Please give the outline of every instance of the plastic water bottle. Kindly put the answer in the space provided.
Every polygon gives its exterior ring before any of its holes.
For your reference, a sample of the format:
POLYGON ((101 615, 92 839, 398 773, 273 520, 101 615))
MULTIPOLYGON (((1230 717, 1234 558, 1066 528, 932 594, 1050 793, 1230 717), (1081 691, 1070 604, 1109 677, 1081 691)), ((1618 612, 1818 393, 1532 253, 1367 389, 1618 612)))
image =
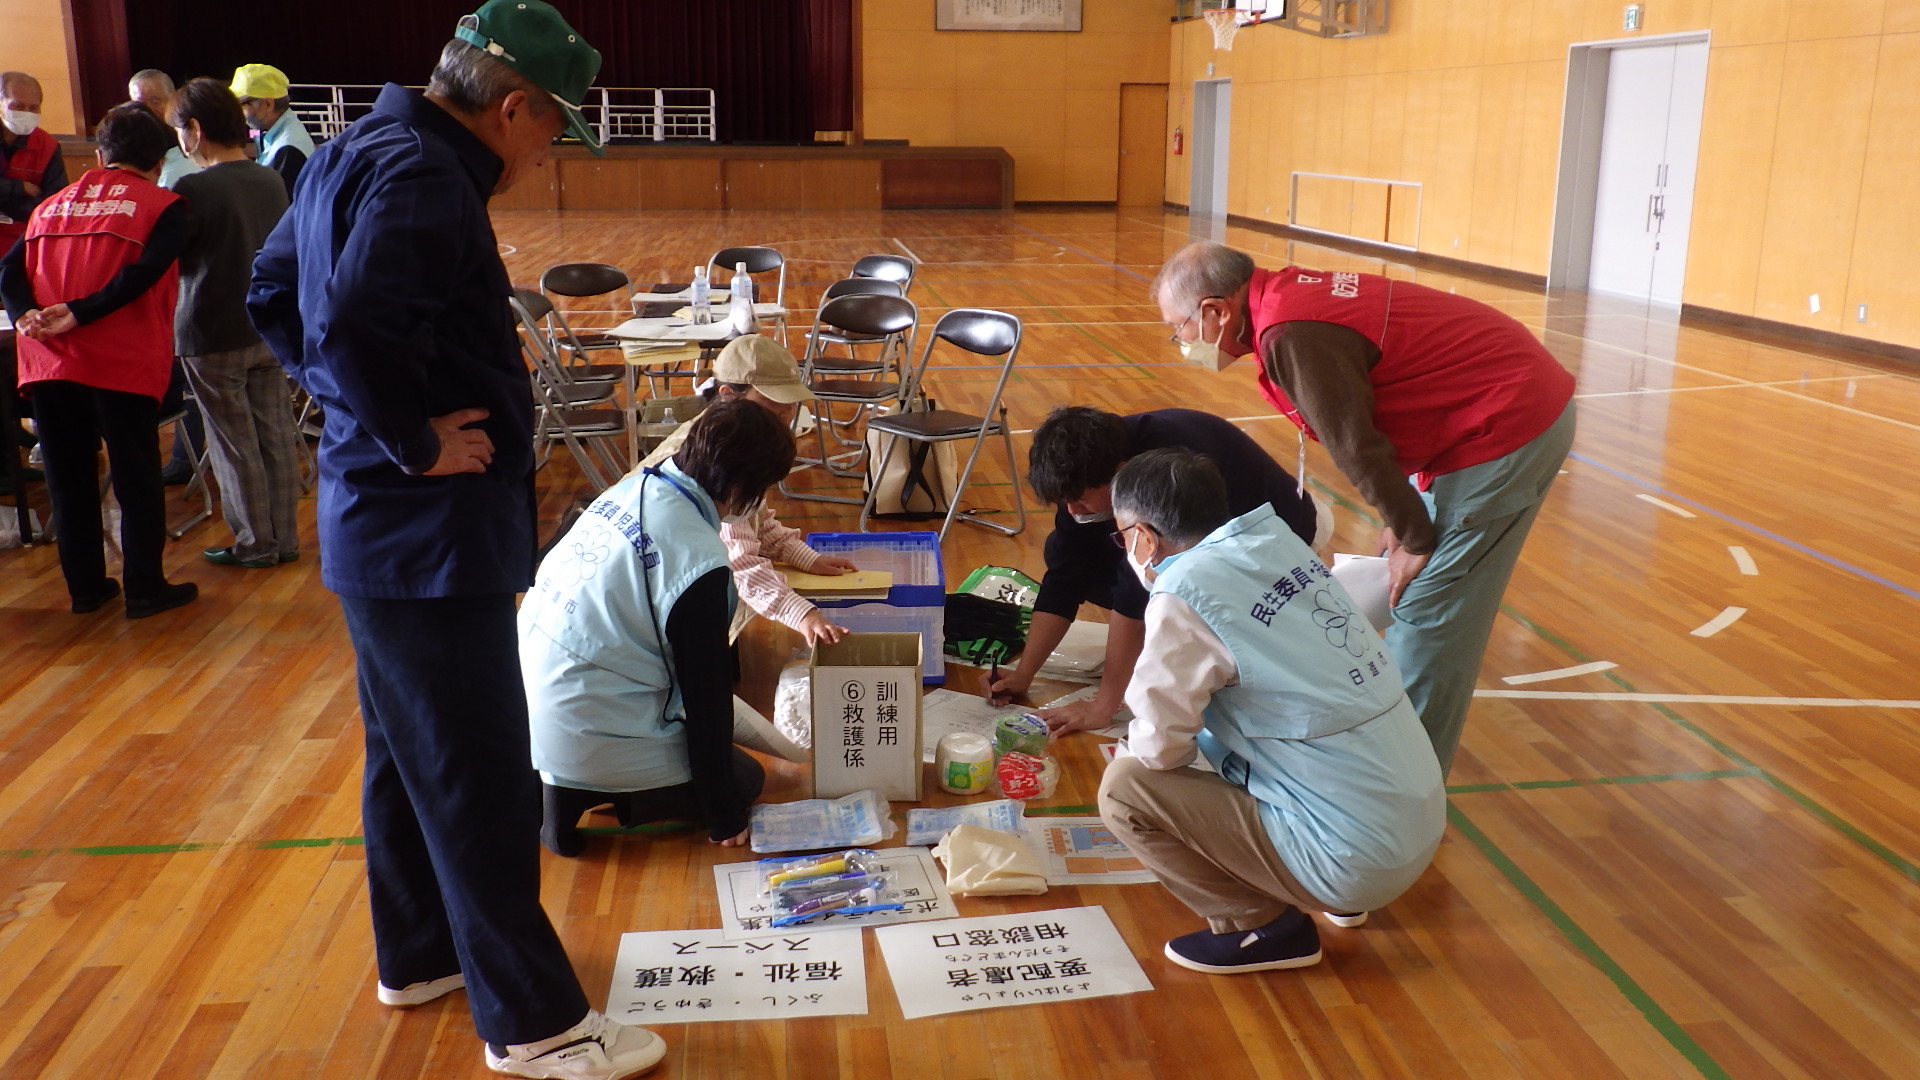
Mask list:
POLYGON ((694 270, 689 293, 692 322, 700 326, 712 322, 710 299, 710 291, 707 266, 696 266, 694 270))
POLYGON ((758 329, 752 294, 753 288, 751 279, 747 274, 743 263, 738 263, 730 285, 730 298, 729 319, 732 331, 740 335, 756 333, 758 329))
POLYGON ((755 289, 753 281, 747 270, 744 262, 736 262, 730 285, 730 290, 733 296, 739 296, 744 294, 749 304, 755 301, 755 289))

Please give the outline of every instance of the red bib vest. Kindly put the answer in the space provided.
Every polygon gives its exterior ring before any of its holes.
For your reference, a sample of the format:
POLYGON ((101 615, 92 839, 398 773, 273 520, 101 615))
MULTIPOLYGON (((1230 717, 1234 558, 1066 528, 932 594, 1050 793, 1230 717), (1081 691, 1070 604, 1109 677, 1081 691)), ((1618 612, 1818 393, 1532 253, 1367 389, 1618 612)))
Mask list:
MULTIPOLYGON (((59 151, 59 141, 43 129, 37 127, 9 156, 4 176, 8 179, 41 185, 47 168, 59 151)), ((5 253, 19 237, 26 233, 26 222, 15 222, 10 224, 0 224, 0 253, 5 253)))
MULTIPOLYGON (((26 261, 34 296, 43 307, 86 297, 106 285, 120 269, 138 259, 159 215, 179 197, 132 172, 96 168, 37 207, 28 225, 26 261)), ((46 341, 18 337, 19 386, 55 379, 162 399, 168 386, 173 356, 173 323, 178 291, 178 266, 175 262, 153 286, 126 305, 97 320, 46 341)))
MULTIPOLYGON (((1425 286, 1370 274, 1286 268, 1278 271, 1254 270, 1249 289, 1249 308, 1255 344, 1272 326, 1293 321, 1329 322, 1357 331, 1379 348, 1381 356, 1369 374, 1375 396, 1373 423, 1393 443, 1400 468, 1425 490, 1433 477, 1488 462, 1520 448, 1556 422, 1571 399, 1576 381, 1522 323, 1483 303, 1425 286)), ((1314 434, 1293 403, 1262 369, 1258 381, 1265 398, 1310 436, 1314 434)))

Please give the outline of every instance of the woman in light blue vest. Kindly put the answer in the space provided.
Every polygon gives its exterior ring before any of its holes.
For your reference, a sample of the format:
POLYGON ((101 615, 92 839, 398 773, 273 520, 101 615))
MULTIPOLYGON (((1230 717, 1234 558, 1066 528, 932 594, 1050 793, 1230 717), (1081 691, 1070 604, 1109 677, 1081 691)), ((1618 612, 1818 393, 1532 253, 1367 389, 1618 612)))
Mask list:
POLYGON ((1380 638, 1311 550, 1265 505, 1230 520, 1223 481, 1207 458, 1182 450, 1158 450, 1136 456, 1114 477, 1111 492, 1119 543, 1149 591, 1144 646, 1125 699, 1132 712, 1128 755, 1117 758, 1104 776, 1098 800, 1103 819, 1175 896, 1208 921, 1208 928, 1166 942, 1167 958, 1194 971, 1229 973, 1310 966, 1321 959, 1318 930, 1302 909, 1332 913, 1338 925, 1352 926, 1408 889, 1432 860, 1444 827, 1444 792, 1437 758, 1380 638))
POLYGON ((557 854, 576 857, 585 844, 576 826, 582 812, 610 802, 623 826, 658 820, 694 820, 705 824, 710 840, 732 847, 745 842, 749 811, 764 782, 763 768, 734 745, 735 714, 727 633, 736 600, 720 526, 759 504, 768 488, 787 475, 795 452, 792 436, 771 412, 749 401, 717 403, 695 419, 680 450, 657 467, 634 472, 602 493, 549 552, 519 610, 520 654, 529 707, 533 762, 544 780, 543 843, 557 854))

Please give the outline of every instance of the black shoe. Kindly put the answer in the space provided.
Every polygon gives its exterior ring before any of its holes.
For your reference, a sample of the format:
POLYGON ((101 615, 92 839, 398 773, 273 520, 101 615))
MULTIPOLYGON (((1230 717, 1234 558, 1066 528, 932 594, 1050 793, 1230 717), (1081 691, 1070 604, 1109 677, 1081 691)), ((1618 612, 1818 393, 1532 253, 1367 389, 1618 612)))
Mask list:
POLYGON ((107 603, 121 594, 121 587, 118 581, 107 577, 104 587, 97 593, 84 597, 74 597, 71 602, 71 611, 75 614, 89 614, 97 611, 107 603))
POLYGON ((280 552, 277 557, 279 563, 284 564, 296 562, 300 558, 299 551, 280 552))
POLYGON ((1296 908, 1291 908, 1271 922, 1254 930, 1217 934, 1205 929, 1166 942, 1164 953, 1170 961, 1192 970, 1218 974, 1228 974, 1312 966, 1322 959, 1318 935, 1312 920, 1296 908))
POLYGON ((231 546, 204 548, 202 554, 205 559, 218 565, 260 569, 276 567, 283 561, 279 555, 269 555, 248 559, 239 558, 231 546))
POLYGON ((182 606, 196 599, 198 592, 196 583, 187 582, 167 585, 151 596, 139 598, 129 596, 126 606, 126 617, 130 619, 141 619, 182 606))
POLYGON ((555 854, 572 859, 583 853, 586 839, 577 827, 582 814, 595 807, 617 799, 610 794, 543 783, 543 817, 540 835, 541 843, 555 854))
POLYGON ((161 469, 160 474, 163 486, 178 486, 188 484, 193 479, 193 472, 190 465, 182 462, 171 461, 161 469))

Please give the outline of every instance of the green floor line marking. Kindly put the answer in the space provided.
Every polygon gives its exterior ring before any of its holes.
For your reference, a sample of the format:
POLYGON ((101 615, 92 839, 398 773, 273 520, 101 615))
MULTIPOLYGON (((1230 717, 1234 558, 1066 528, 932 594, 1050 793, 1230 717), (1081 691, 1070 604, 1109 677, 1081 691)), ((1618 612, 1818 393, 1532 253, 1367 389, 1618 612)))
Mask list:
POLYGON ((1641 986, 1535 882, 1456 806, 1448 805, 1448 819, 1571 944, 1594 964, 1672 1047, 1709 1080, 1732 1080, 1729 1074, 1641 986))
POLYGON ((1375 527, 1379 527, 1383 524, 1369 509, 1353 502, 1317 478, 1308 477, 1306 483, 1328 497, 1335 505, 1346 509, 1375 527))
MULTIPOLYGON (((1653 711, 1769 785, 1819 820, 1833 828, 1911 881, 1920 883, 1920 867, 1808 795, 1756 763, 1723 740, 1706 731, 1662 703, 1647 703, 1653 711)), ((1501 610, 1539 636, 1578 661, 1587 662, 1595 659, 1503 602, 1501 610)), ((1601 673, 1611 682, 1626 692, 1639 692, 1636 686, 1615 671, 1601 673)))
POLYGON ((1049 806, 1029 807, 1024 810, 1023 815, 1028 817, 1077 816, 1097 813, 1097 807, 1092 805, 1061 805, 1057 806, 1049 806))
POLYGON ((1157 378, 1140 366, 1139 360, 1120 351, 1117 347, 1092 333, 1084 324, 1069 319, 1064 315, 1048 306, 1037 297, 1016 283, 1002 279, 1008 286, 1046 312, 1062 320, 1062 322, 1147 378, 1157 378))
POLYGON ((1751 766, 1745 766, 1737 769, 1714 770, 1588 778, 1577 778, 1451 785, 1445 789, 1448 795, 1481 793, 1497 791, 1514 791, 1669 782, 1751 778, 1761 777, 1761 771, 1751 766))

